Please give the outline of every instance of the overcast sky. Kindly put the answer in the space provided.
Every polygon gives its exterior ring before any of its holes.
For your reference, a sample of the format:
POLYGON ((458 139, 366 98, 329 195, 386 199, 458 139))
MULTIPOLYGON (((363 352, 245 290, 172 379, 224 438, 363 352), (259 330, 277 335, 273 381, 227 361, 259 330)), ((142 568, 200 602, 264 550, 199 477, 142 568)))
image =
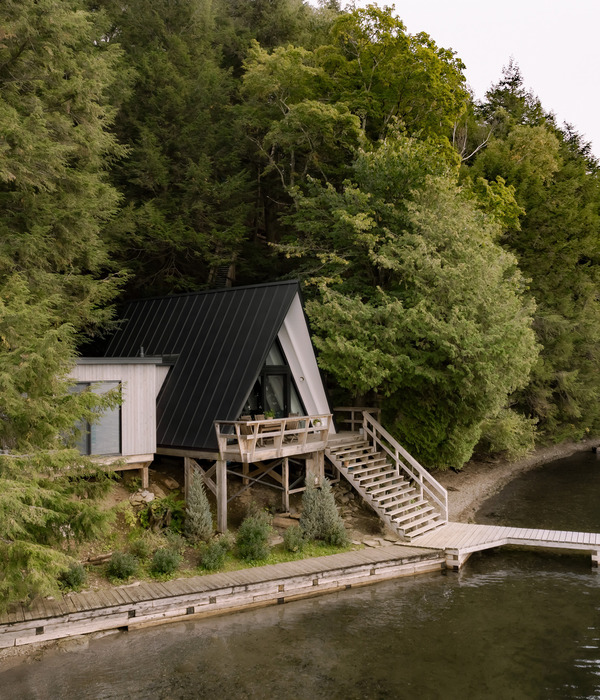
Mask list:
MULTIPOLYGON (((375 5, 393 5, 411 35, 424 30, 442 47, 453 49, 466 65, 466 77, 477 98, 482 98, 489 87, 500 79, 502 68, 512 56, 520 67, 526 88, 532 90, 540 99, 544 108, 555 113, 560 124, 565 121, 570 123, 593 144, 594 155, 600 156, 600 0, 572 0, 568 2, 553 0, 503 0, 499 2, 475 0, 388 0, 375 5)), ((357 0, 356 6, 366 6, 367 1, 357 0)))

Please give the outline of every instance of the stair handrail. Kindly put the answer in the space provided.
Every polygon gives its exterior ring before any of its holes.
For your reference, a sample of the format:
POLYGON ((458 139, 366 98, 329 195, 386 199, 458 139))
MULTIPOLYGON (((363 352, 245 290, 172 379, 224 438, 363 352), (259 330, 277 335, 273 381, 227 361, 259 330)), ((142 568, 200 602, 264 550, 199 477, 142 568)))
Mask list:
POLYGON ((399 473, 401 468, 413 480, 417 482, 422 490, 426 492, 437 504, 441 510, 441 515, 444 521, 448 522, 448 492, 418 461, 412 457, 382 425, 367 411, 363 411, 363 429, 366 435, 370 435, 375 444, 385 451, 393 460, 399 473), (401 460, 399 454, 410 464, 411 469, 401 460))

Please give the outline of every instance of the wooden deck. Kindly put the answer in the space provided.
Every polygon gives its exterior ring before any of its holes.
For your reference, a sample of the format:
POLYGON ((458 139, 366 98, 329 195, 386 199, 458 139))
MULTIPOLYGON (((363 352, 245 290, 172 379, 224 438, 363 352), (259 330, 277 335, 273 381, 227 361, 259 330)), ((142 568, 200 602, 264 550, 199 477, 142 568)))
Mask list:
POLYGON ((30 607, 18 606, 10 612, 0 616, 0 649, 113 629, 125 630, 168 622, 184 620, 254 607, 282 603, 301 598, 405 576, 441 571, 444 567, 444 556, 438 551, 401 545, 370 548, 338 554, 234 571, 162 582, 144 582, 103 590, 69 594, 55 600, 37 599, 30 607))
POLYGON ((215 421, 215 427, 221 460, 249 463, 287 457, 293 457, 325 450, 332 423, 332 414, 313 415, 245 421, 215 421))
POLYGON ((549 530, 448 522, 447 524, 433 531, 413 539, 410 543, 412 547, 423 547, 443 550, 448 568, 459 569, 473 552, 506 545, 561 549, 577 552, 590 552, 593 566, 600 566, 600 534, 579 532, 549 530))

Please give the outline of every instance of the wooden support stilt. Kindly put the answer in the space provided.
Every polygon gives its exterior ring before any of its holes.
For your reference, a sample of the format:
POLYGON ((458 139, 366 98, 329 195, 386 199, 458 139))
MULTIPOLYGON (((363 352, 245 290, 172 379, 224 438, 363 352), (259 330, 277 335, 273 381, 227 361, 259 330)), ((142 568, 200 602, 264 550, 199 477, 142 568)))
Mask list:
POLYGON ((220 532, 227 532, 227 477, 226 468, 227 462, 220 458, 216 463, 217 506, 217 530, 220 532))
POLYGON ((289 461, 287 457, 284 457, 282 464, 282 474, 283 496, 283 507, 285 513, 289 512, 289 461))
POLYGON ((193 470, 192 461, 189 457, 184 457, 184 498, 187 503, 188 498, 189 490, 193 476, 193 470))
POLYGON ((152 462, 147 462, 140 468, 141 486, 142 489, 149 489, 149 466, 152 462))
POLYGON ((319 486, 323 483, 324 475, 324 451, 318 451, 316 452, 312 452, 306 459, 306 479, 308 484, 309 478, 315 486, 319 486))
MULTIPOLYGON (((242 464, 242 473, 244 477, 248 475, 249 473, 249 463, 245 460, 242 464)), ((250 483, 248 479, 247 478, 243 478, 243 485, 246 486, 250 483)))

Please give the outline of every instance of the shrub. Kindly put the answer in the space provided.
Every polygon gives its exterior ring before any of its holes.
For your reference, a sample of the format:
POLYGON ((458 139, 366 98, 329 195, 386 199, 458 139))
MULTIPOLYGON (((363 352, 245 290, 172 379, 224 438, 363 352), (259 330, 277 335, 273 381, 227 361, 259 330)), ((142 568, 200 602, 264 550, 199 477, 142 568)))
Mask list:
POLYGON ((178 552, 169 548, 162 548, 157 550, 154 554, 151 565, 151 569, 152 573, 160 575, 169 575, 175 572, 179 566, 182 560, 182 558, 178 552))
POLYGON ((113 578, 121 580, 125 580, 136 574, 139 566, 139 560, 131 554, 120 552, 115 552, 112 556, 108 566, 108 575, 113 578))
POLYGON ((163 498, 157 498, 152 501, 144 508, 140 511, 140 522, 143 527, 150 528, 155 531, 161 529, 170 528, 174 531, 179 532, 182 528, 185 516, 184 502, 180 500, 175 494, 170 494, 163 498))
POLYGON ((285 549, 290 552, 301 552, 304 548, 306 542, 302 528, 298 525, 293 525, 285 530, 283 539, 285 549))
POLYGON ((132 542, 129 548, 130 553, 141 561, 147 560, 150 556, 152 548, 150 543, 147 539, 140 537, 132 542))
POLYGON ((241 524, 237 534, 236 543, 239 557, 246 561, 260 561, 266 559, 269 554, 268 538, 271 531, 269 516, 264 512, 257 512, 247 517, 241 524))
POLYGON ((208 541, 213 534, 213 522, 209 504, 204 485, 202 476, 198 473, 194 473, 191 482, 188 495, 186 511, 185 528, 185 533, 190 539, 208 541))
POLYGON ((341 547, 349 544, 343 521, 338 512, 330 482, 325 478, 320 489, 316 487, 309 481, 303 494, 302 503, 303 508, 300 520, 300 526, 306 539, 316 539, 324 541, 332 545, 341 547))
POLYGON ((83 565, 79 563, 72 565, 65 571, 61 574, 59 581, 62 588, 73 590, 80 590, 85 582, 87 577, 86 571, 83 565))
POLYGON ((229 549, 228 543, 220 539, 215 539, 206 545, 200 556, 200 564, 205 570, 214 571, 222 568, 225 562, 226 555, 229 549))

